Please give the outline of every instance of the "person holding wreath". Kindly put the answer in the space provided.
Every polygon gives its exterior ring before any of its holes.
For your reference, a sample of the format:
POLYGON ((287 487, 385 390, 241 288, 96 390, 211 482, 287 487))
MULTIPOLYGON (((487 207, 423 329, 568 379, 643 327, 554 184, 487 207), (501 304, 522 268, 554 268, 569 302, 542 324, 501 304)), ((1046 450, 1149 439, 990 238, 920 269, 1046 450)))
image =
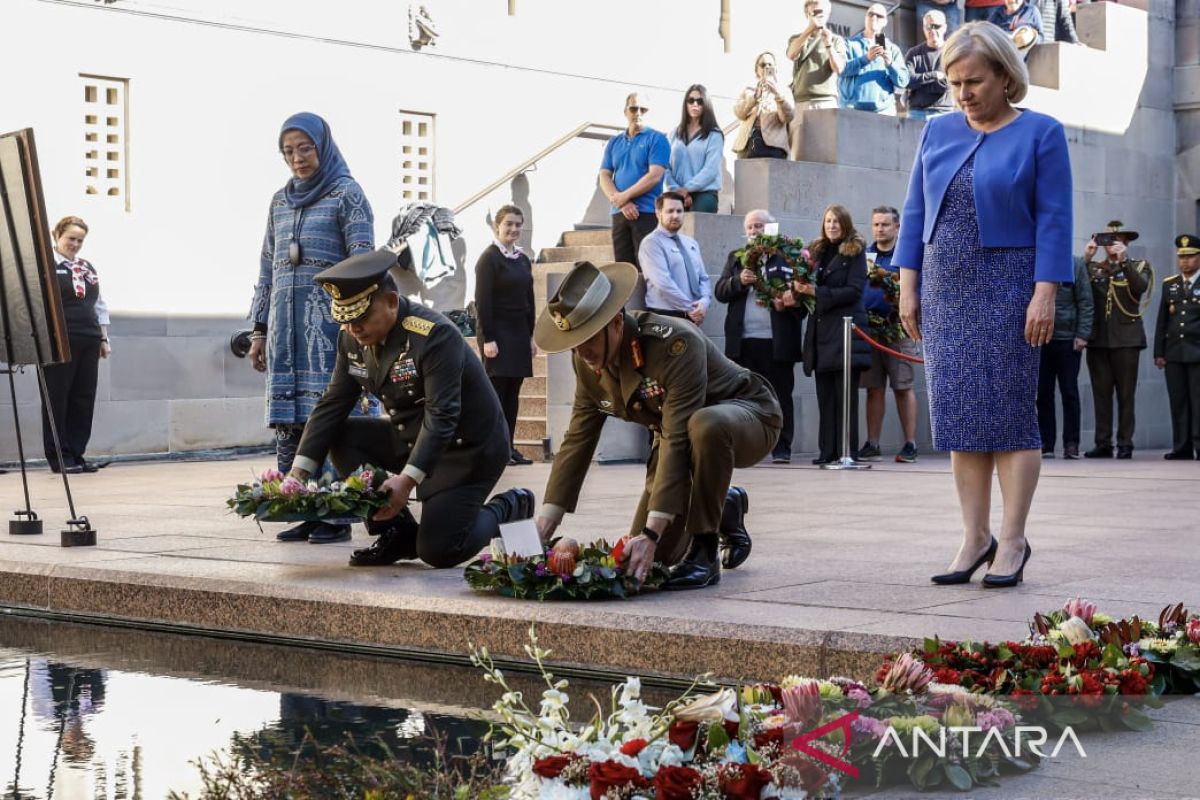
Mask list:
POLYGON ((516 449, 514 443, 521 386, 525 378, 532 376, 532 358, 537 353, 532 337, 535 316, 532 265, 517 243, 521 236, 524 220, 523 212, 516 205, 505 205, 496 211, 494 219, 495 241, 481 253, 476 265, 475 308, 478 319, 477 337, 481 343, 485 369, 500 401, 507 424, 511 453, 508 465, 525 465, 533 463, 516 449))
POLYGON ((656 560, 672 566, 664 590, 699 589, 719 583, 721 566, 732 569, 746 560, 752 545, 742 521, 747 505, 745 491, 729 491, 734 467, 752 467, 772 450, 782 422, 779 405, 765 379, 729 361, 699 329, 686 320, 624 309, 639 279, 635 266, 623 262, 598 266, 578 261, 538 318, 534 333, 538 346, 548 354, 571 350, 575 379, 575 394, 569 426, 555 457, 536 525, 543 542, 548 542, 567 512, 574 511, 605 421, 611 416, 643 425, 654 433, 644 487, 631 528, 626 573, 642 581, 656 560))

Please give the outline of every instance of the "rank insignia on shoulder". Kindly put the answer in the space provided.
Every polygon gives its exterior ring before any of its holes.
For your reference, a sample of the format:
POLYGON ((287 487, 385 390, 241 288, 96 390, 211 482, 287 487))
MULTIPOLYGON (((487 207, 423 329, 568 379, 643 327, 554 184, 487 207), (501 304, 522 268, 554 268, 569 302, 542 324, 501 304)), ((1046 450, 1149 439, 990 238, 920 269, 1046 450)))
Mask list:
POLYGON ((410 315, 405 317, 402 321, 402 327, 406 330, 424 336, 428 336, 435 324, 434 322, 417 316, 410 315))
POLYGON ((674 356, 678 356, 685 352, 687 348, 687 341, 682 337, 680 337, 671 342, 668 348, 669 355, 674 356))
POLYGON ((650 323, 640 326, 639 331, 640 335, 646 335, 664 339, 668 338, 674 331, 672 326, 655 323, 650 323))

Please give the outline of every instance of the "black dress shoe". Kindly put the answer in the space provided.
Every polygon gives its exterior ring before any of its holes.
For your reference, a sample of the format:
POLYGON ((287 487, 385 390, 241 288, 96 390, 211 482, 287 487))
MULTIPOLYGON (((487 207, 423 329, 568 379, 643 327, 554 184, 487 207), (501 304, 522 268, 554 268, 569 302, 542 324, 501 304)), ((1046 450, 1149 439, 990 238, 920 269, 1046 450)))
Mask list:
POLYGON ((831 463, 837 459, 832 458, 819 457, 812 459, 811 464, 818 466, 831 463))
POLYGON ((940 574, 931 576, 931 582, 940 585, 952 585, 969 583, 974 573, 985 563, 991 564, 994 559, 998 546, 997 541, 993 536, 988 547, 980 558, 967 569, 940 574))
POLYGON ((276 534, 276 540, 283 542, 307 541, 311 531, 315 528, 318 523, 311 521, 306 521, 294 526, 286 529, 276 534))
POLYGON ((1192 452, 1176 451, 1172 451, 1167 453, 1162 457, 1166 460, 1185 460, 1189 461, 1194 459, 1192 452))
POLYGON ((1097 445, 1092 449, 1084 453, 1084 457, 1089 459, 1102 458, 1113 458, 1113 448, 1108 445, 1097 445))
POLYGON ((1117 459, 1127 460, 1132 458, 1133 448, 1132 446, 1118 446, 1116 456, 1117 459))
POLYGON ((515 488, 494 495, 486 504, 497 511, 501 524, 534 517, 536 499, 532 490, 525 488, 515 488))
POLYGON ((1027 542, 1025 552, 1019 569, 1014 573, 1007 575, 995 575, 990 573, 986 574, 982 580, 982 584, 984 588, 1005 588, 1014 587, 1023 581, 1023 571, 1031 555, 1031 547, 1027 542))
POLYGON ((718 534, 694 534, 687 554, 683 561, 671 567, 668 571, 668 578, 661 588, 665 590, 686 590, 702 588, 720 583, 720 564, 718 560, 718 534))
POLYGON ((347 524, 332 524, 318 521, 309 533, 308 540, 310 544, 324 544, 348 541, 351 539, 351 526, 347 524))
POLYGON ((56 474, 80 474, 84 472, 84 470, 82 466, 78 464, 71 464, 63 468, 53 463, 50 467, 51 471, 56 474))
POLYGON ((85 473, 94 473, 99 471, 99 467, 83 459, 81 459, 78 465, 81 471, 85 473))
POLYGON ((722 566, 727 569, 735 569, 747 560, 752 548, 752 542, 744 523, 744 517, 748 510, 748 496, 744 488, 734 486, 729 488, 724 504, 719 529, 721 560, 722 566))
POLYGON ((399 560, 411 560, 417 558, 417 537, 419 526, 409 509, 405 508, 402 512, 392 519, 383 522, 368 520, 366 526, 369 534, 378 537, 369 547, 358 549, 353 552, 349 562, 351 566, 380 566, 389 565, 399 560))
POLYGON ((533 463, 532 460, 526 457, 518 450, 514 448, 511 451, 510 456, 509 465, 529 465, 533 463))

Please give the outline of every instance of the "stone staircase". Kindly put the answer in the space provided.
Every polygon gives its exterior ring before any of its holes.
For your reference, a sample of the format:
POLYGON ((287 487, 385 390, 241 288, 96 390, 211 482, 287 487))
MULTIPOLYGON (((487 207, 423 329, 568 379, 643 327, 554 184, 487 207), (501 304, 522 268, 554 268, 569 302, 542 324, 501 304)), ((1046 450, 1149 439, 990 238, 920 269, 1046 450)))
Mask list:
MULTIPOLYGON (((585 260, 601 263, 612 262, 611 232, 605 228, 565 231, 561 237, 558 246, 542 249, 533 265, 535 307, 539 314, 545 306, 550 275, 567 273, 576 261, 585 260)), ((540 352, 533 360, 534 377, 523 382, 514 442, 517 449, 527 457, 538 462, 551 458, 549 430, 547 415, 547 355, 540 352)))

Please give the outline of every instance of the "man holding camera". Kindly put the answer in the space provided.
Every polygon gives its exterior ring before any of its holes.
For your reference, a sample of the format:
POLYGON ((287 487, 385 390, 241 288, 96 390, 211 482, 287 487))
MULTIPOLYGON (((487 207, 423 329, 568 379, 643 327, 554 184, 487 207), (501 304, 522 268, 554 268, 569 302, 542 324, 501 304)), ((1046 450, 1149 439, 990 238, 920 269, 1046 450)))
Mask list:
POLYGON ((1106 231, 1096 234, 1087 245, 1084 253, 1093 292, 1094 326, 1086 349, 1086 359, 1091 380, 1095 412, 1095 447, 1083 454, 1087 458, 1113 458, 1113 393, 1115 388, 1119 415, 1117 427, 1116 458, 1132 459, 1135 422, 1135 399, 1140 352, 1147 345, 1143 322, 1142 298, 1150 287, 1152 272, 1147 260, 1131 261, 1128 256, 1128 244, 1139 237, 1136 231, 1124 230, 1122 222, 1115 220, 1109 223, 1106 231), (1100 246, 1104 248, 1106 259, 1092 261, 1100 246))
POLYGON ((864 31, 846 41, 846 65, 841 71, 840 87, 844 107, 894 116, 896 112, 895 92, 908 86, 911 77, 902 53, 895 43, 887 40, 883 32, 887 22, 887 10, 882 4, 874 3, 866 11, 864 31))

